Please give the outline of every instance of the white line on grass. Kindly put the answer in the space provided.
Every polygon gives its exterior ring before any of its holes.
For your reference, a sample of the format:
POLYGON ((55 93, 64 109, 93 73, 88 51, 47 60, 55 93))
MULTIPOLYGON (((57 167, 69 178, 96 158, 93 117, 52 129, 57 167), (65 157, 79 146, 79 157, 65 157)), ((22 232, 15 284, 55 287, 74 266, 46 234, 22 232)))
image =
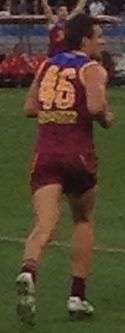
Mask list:
MULTIPOLYGON (((94 249, 96 251, 106 253, 115 253, 113 254, 118 253, 125 254, 125 248, 119 248, 115 247, 111 248, 102 246, 95 246, 94 249)), ((9 242, 7 243, 12 243, 23 244, 25 242, 25 238, 13 237, 4 236, 0 235, 0 243, 9 242)), ((71 243, 59 241, 53 241, 51 244, 51 246, 56 247, 65 248, 69 248, 71 247, 71 243)))

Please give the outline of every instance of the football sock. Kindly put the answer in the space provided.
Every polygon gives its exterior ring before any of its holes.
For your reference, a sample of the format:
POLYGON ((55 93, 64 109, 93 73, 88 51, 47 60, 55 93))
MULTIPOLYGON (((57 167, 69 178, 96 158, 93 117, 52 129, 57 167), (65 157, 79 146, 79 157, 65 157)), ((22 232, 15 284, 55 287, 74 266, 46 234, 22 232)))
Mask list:
POLYGON ((37 265, 35 260, 31 259, 28 259, 23 265, 21 271, 22 272, 26 272, 31 273, 33 280, 34 284, 36 281, 37 266, 37 265))
POLYGON ((86 279, 84 279, 79 277, 73 276, 72 279, 71 293, 72 294, 70 295, 75 297, 76 296, 80 298, 82 300, 86 299, 85 293, 86 285, 86 279))

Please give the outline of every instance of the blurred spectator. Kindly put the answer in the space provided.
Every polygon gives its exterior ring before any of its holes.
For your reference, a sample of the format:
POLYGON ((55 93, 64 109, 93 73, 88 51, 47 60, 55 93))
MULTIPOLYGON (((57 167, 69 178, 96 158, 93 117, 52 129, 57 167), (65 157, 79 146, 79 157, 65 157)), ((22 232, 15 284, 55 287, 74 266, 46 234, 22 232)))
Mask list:
POLYGON ((7 86, 27 86, 31 83, 33 78, 41 63, 45 60, 45 57, 40 49, 37 53, 30 57, 25 53, 24 52, 22 46, 19 42, 18 45, 17 43, 11 52, 10 50, 6 56, 1 55, 0 70, 0 87, 7 86))
POLYGON ((5 60, 6 56, 4 53, 1 53, 0 56, 0 63, 1 63, 5 60))
POLYGON ((111 85, 119 85, 117 86, 125 85, 125 53, 120 54, 119 52, 118 54, 114 54, 113 57, 115 65, 115 75, 111 83, 113 84, 111 85))
POLYGON ((5 1, 1 0, 0 1, 0 15, 3 16, 9 16, 11 13, 11 1, 9 0, 5 0, 7 1, 3 0, 5 1))
MULTIPOLYGON (((4 15, 10 14, 10 13, 14 15, 27 14, 31 14, 29 15, 36 14, 43 14, 43 12, 41 4, 41 0, 0 0, 0 12, 3 12, 4 15)), ((88 0, 87 3, 87 13, 88 11, 93 15, 97 15, 106 13, 111 14, 117 15, 121 12, 122 14, 122 11, 125 5, 125 0, 88 0)), ((64 0, 66 4, 69 8, 75 6, 77 2, 77 0, 64 0)), ((49 0, 49 4, 54 7, 61 0, 49 0)))
POLYGON ((89 6, 89 10, 91 15, 94 16, 105 14, 106 9, 105 2, 100 0, 92 0, 92 1, 89 6))
POLYGON ((4 10, 5 0, 0 0, 0 11, 3 11, 4 10))
POLYGON ((18 7, 20 3, 19 0, 11 0, 11 14, 13 15, 17 15, 18 13, 18 7))
POLYGON ((21 14, 25 14, 23 15, 28 14, 27 4, 26 0, 20 0, 20 2, 18 6, 18 13, 21 14))
POLYGON ((29 0, 11 0, 11 11, 12 15, 28 14, 33 14, 33 0, 27 1, 29 0))
POLYGON ((114 55, 114 59, 116 67, 115 65, 115 67, 117 72, 124 72, 124 77, 125 75, 125 53, 121 53, 123 54, 114 55))
POLYGON ((113 15, 117 15, 121 13, 122 13, 123 7, 124 9, 125 1, 125 0, 110 0, 110 1, 108 0, 109 8, 109 13, 113 15))

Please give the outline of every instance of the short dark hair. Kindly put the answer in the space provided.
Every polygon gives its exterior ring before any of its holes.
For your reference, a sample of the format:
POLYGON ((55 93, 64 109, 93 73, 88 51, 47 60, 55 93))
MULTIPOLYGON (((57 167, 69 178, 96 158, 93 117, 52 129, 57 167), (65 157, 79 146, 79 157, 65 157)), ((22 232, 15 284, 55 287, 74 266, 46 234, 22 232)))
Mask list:
POLYGON ((79 49, 82 41, 82 38, 85 37, 92 38, 94 32, 93 28, 94 24, 97 24, 97 21, 91 17, 84 14, 79 14, 75 16, 75 17, 68 21, 67 25, 66 26, 66 35, 65 40, 66 38, 66 43, 68 46, 69 50, 78 49, 79 49))

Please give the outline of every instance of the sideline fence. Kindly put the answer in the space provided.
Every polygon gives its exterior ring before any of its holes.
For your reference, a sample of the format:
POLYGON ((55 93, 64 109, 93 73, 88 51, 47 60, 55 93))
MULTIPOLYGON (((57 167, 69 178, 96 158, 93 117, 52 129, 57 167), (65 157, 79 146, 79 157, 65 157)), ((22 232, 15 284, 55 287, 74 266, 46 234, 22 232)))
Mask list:
MULTIPOLYGON (((28 52, 34 52, 35 49, 41 48, 45 54, 48 43, 48 31, 46 23, 48 21, 44 15, 22 15, 18 16, 14 15, 15 16, 4 17, 0 17, 0 50, 6 51, 6 47, 11 49, 15 44, 15 43, 20 41, 28 52)), ((121 24, 115 25, 106 25, 104 29, 105 33, 107 37, 108 45, 108 49, 115 53, 115 52, 120 53, 125 53, 125 16, 123 16, 121 24)))

